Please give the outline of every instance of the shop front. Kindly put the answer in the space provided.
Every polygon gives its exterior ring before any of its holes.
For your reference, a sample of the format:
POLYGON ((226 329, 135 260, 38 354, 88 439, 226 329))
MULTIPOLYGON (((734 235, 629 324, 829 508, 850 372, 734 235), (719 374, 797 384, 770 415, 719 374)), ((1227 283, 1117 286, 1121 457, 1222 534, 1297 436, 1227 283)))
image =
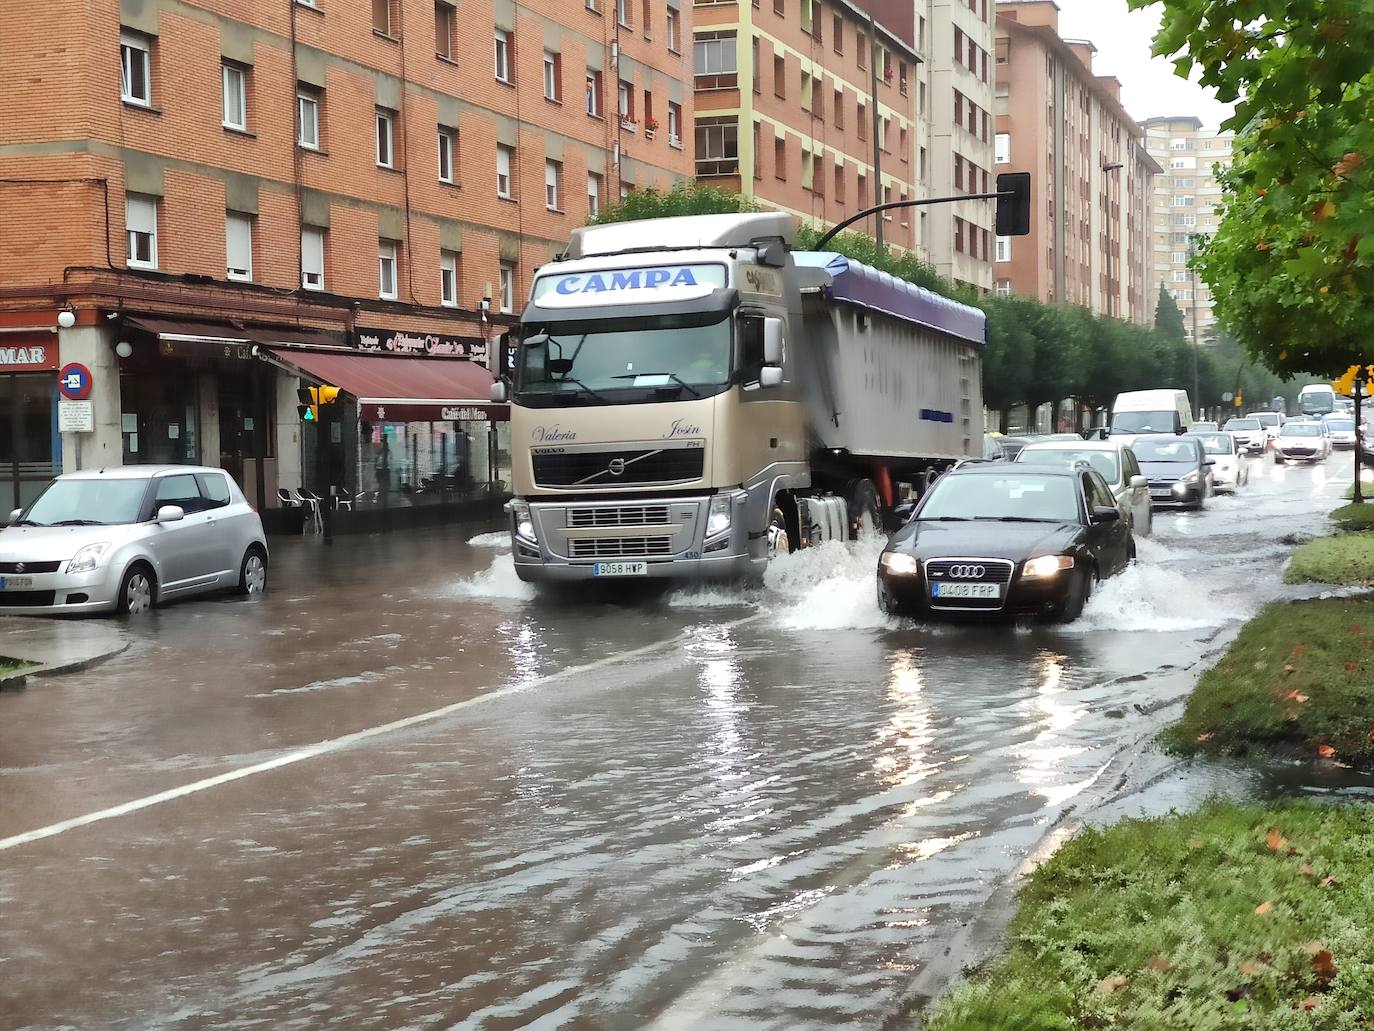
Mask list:
POLYGON ((36 329, 0 332, 0 511, 6 514, 13 509, 27 506, 50 479, 61 471, 61 445, 57 425, 57 375, 60 365, 58 339, 54 330, 36 329))

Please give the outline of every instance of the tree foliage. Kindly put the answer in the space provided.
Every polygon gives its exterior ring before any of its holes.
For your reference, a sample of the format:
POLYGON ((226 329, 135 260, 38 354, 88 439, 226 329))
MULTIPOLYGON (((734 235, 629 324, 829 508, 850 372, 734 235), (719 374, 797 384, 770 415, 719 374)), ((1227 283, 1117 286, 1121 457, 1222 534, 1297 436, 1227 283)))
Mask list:
MULTIPOLYGON (((1363 0, 1163 0, 1164 14, 1154 53, 1173 57, 1180 76, 1199 69, 1202 83, 1215 88, 1222 101, 1237 101, 1235 116, 1226 125, 1238 131, 1233 166, 1219 177, 1227 188, 1218 232, 1197 261, 1199 270, 1216 295, 1216 314, 1256 359, 1285 376, 1301 373, 1331 376, 1374 355, 1374 143, 1374 4, 1363 0)), ((1130 0, 1133 8, 1147 7, 1156 0, 1130 0)))
POLYGON ((1178 340, 1187 339, 1182 311, 1161 282, 1154 320, 1154 327, 1165 339, 1178 340))

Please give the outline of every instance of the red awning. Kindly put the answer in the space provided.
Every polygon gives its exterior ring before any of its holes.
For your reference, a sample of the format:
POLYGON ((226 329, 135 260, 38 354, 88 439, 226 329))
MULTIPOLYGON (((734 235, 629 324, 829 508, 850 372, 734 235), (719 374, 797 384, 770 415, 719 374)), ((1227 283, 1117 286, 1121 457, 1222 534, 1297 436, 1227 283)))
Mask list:
POLYGON ((312 380, 338 387, 358 400, 362 421, 442 421, 479 420, 502 421, 508 418, 508 405, 490 403, 491 372, 479 364, 463 359, 369 355, 273 349, 269 351, 274 360, 298 370, 312 380))
POLYGON ((276 328, 217 322, 177 319, 139 315, 126 318, 128 324, 165 342, 217 345, 244 346, 256 343, 274 345, 342 346, 345 338, 340 333, 301 327, 276 328))

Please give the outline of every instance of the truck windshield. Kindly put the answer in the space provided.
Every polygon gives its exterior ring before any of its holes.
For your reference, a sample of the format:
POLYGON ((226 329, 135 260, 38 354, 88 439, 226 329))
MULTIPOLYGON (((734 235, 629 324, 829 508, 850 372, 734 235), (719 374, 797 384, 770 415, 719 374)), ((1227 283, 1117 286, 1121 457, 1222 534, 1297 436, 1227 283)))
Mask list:
MULTIPOLYGON (((608 391, 637 391, 650 400, 662 400, 664 395, 704 396, 730 381, 732 334, 728 315, 702 325, 699 317, 667 316, 610 323, 576 323, 527 326, 517 361, 517 392, 523 397, 540 396, 605 402, 608 391)), ((617 404, 627 399, 623 393, 614 398, 617 404)))
POLYGON ((1177 412, 1170 410, 1166 411, 1120 411, 1113 414, 1112 431, 1118 433, 1158 433, 1173 432, 1178 416, 1177 412))

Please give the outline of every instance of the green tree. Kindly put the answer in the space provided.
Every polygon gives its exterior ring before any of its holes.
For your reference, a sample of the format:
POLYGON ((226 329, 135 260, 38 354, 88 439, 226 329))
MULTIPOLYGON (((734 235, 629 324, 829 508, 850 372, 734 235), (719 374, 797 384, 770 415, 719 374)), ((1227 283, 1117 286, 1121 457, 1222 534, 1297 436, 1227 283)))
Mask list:
POLYGON ((1183 315, 1181 310, 1172 296, 1161 282, 1154 319, 1154 327, 1162 337, 1172 340, 1186 340, 1186 333, 1183 315))
MULTIPOLYGON (((1280 374, 1333 375, 1370 356, 1374 323, 1374 141, 1374 13, 1368 0, 1163 0, 1163 23, 1153 51, 1173 57, 1180 76, 1198 68, 1202 83, 1215 88, 1221 101, 1237 101, 1236 114, 1226 125, 1239 131, 1232 168, 1220 176, 1227 189, 1217 235, 1204 249, 1197 266, 1215 294, 1218 318, 1258 361, 1280 374)), ((1148 6, 1156 0, 1129 0, 1135 9, 1148 6)))

